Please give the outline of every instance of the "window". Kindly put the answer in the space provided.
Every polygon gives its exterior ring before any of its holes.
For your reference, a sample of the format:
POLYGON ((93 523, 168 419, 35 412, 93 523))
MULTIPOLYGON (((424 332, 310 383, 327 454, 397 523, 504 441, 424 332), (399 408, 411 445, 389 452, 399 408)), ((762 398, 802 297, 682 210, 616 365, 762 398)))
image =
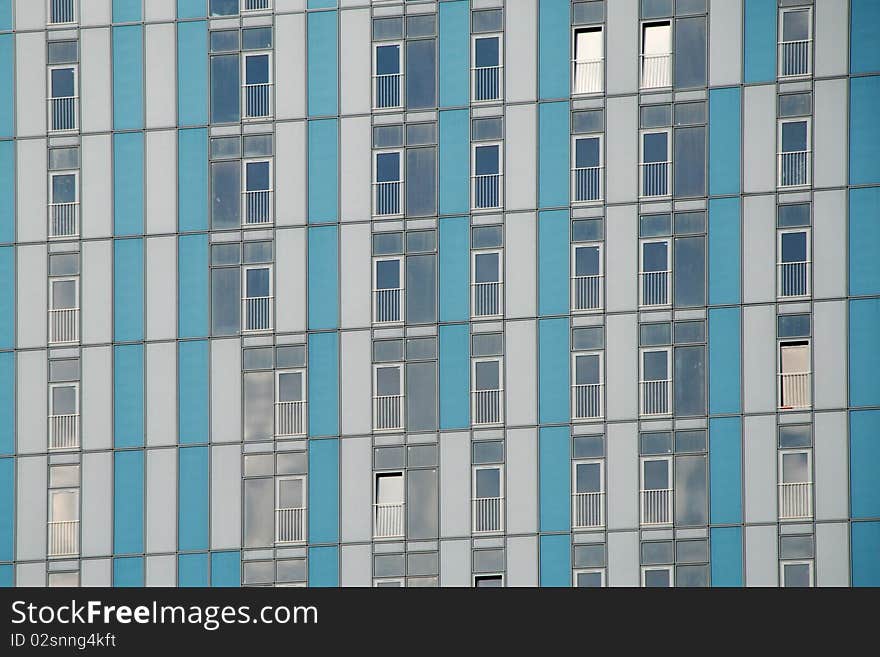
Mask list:
POLYGON ((474 575, 474 587, 478 588, 489 587, 504 587, 503 574, 496 574, 494 575, 474 575))
POLYGON ((477 466, 473 468, 473 487, 474 492, 473 505, 473 533, 499 532, 503 530, 504 525, 503 482, 503 467, 498 465, 490 466, 477 466))
POLYGON ((277 479, 276 488, 276 543, 298 543, 306 540, 306 493, 307 489, 304 477, 282 477, 277 479))
POLYGON ((79 185, 79 171, 50 171, 49 176, 49 237, 74 237, 78 235, 79 185))
POLYGON ((79 465, 52 465, 49 469, 48 518, 48 540, 47 553, 48 557, 69 557, 77 555, 79 551, 79 503, 80 469, 79 465))
POLYGON ((385 472, 375 474, 374 529, 374 538, 385 538, 402 537, 404 533, 404 477, 403 472, 385 472))
POLYGON ((472 416, 474 425, 500 424, 503 420, 503 406, 502 402, 503 386, 502 360, 499 356, 495 358, 483 358, 473 359, 472 374, 474 384, 472 416))
POLYGON ((671 298, 671 282, 670 241, 667 237, 659 239, 643 239, 640 243, 640 267, 639 271, 640 283, 639 287, 640 295, 640 306, 666 306, 670 304, 671 298))
POLYGON ((573 471, 573 483, 572 526, 576 529, 592 529, 604 527, 604 462, 600 459, 574 461, 572 465, 573 471))
POLYGON ((378 216, 400 215, 402 210, 401 198, 403 175, 403 150, 379 152, 375 154, 374 181, 375 196, 374 201, 374 214, 378 216))
POLYGON ((403 388, 404 368, 402 364, 383 364, 374 367, 374 427, 375 431, 399 430, 404 427, 403 406, 403 388))
POLYGON ((491 144, 481 143, 473 146, 472 167, 473 172, 472 197, 472 208, 477 209, 492 209, 501 207, 502 189, 502 169, 501 144, 491 144))
POLYGON ((242 214, 245 225, 267 224, 272 222, 272 161, 268 158, 258 160, 243 160, 242 165, 242 175, 244 182, 244 189, 242 193, 242 214))
POLYGON ((472 305, 474 317, 494 317, 502 315, 502 288, 503 284, 502 275, 502 250, 492 250, 490 251, 474 251, 472 258, 473 275, 472 294, 472 305))
POLYGON ((65 344, 78 342, 79 338, 79 276, 65 276, 63 277, 51 277, 49 283, 49 343, 53 345, 58 344, 65 344))
POLYGON ((778 173, 778 187, 794 187, 805 186, 810 183, 810 119, 799 119, 779 120, 778 143, 779 160, 778 173))
POLYGON ((808 340, 782 340, 779 345, 779 406, 780 410, 793 410, 809 408, 811 404, 810 344, 808 340))
POLYGON ((799 560, 797 561, 784 561, 780 563, 780 570, 782 585, 784 587, 799 587, 801 588, 813 586, 813 560, 799 560))
POLYGON ((48 7, 47 20, 48 24, 53 26, 60 25, 72 24, 77 22, 77 4, 76 0, 48 0, 48 7))
POLYGON ((67 132, 77 130, 78 126, 78 90, 78 71, 76 65, 65 64, 49 67, 49 73, 49 128, 50 132, 67 132))
POLYGON ((597 201, 603 198, 603 188, 602 173, 603 169, 602 156, 602 136, 593 136, 575 137, 573 141, 572 154, 573 161, 572 166, 573 173, 572 182, 572 197, 574 201, 579 202, 597 201))
POLYGON ((584 569, 574 571, 574 587, 605 587, 605 571, 602 567, 598 569, 584 569))
POLYGON ((49 450, 79 448, 79 384, 71 382, 49 384, 49 450))
POLYGON ((779 454, 779 520, 802 520, 812 518, 812 449, 791 449, 781 450, 779 454))
POLYGON ((671 191, 670 169, 670 131, 667 129, 644 131, 641 136, 640 165, 641 171, 640 196, 647 197, 669 196, 671 191))
POLYGON ((605 546, 602 542, 595 544, 574 544, 572 548, 572 564, 574 569, 573 574, 574 585, 580 587, 605 587, 605 567, 606 563, 605 546))
POLYGON ((271 10, 271 0, 243 0, 241 11, 242 13, 249 12, 256 12, 271 10))
POLYGON ((243 267, 243 291, 242 310, 243 322, 242 331, 261 331, 272 330, 272 274, 271 267, 263 266, 243 267))
POLYGON ((397 108, 401 107, 403 77, 402 72, 402 63, 403 43, 383 43, 375 45, 374 52, 374 108, 379 109, 397 108))
MULTIPOLYGON (((674 33, 674 85, 676 89, 683 89, 705 87, 707 83, 707 16, 696 16, 685 18, 676 18, 674 33)), ((705 6, 699 10, 705 13, 705 6)))
POLYGON ((642 459, 641 466, 641 525, 655 525, 670 524, 672 520, 672 457, 647 457, 642 459))
POLYGON ((501 35, 482 35, 473 38, 472 47, 472 59, 474 63, 472 89, 474 102, 498 100, 502 97, 502 71, 501 35))
POLYGON ((595 244, 577 244, 572 247, 572 264, 573 268, 572 287, 572 308, 576 311, 585 311, 600 310, 603 306, 603 256, 601 243, 595 244))
POLYGON ((573 37, 573 80, 572 89, 574 95, 583 94, 602 93, 604 86, 604 73, 603 69, 604 49, 603 29, 599 27, 575 29, 573 37))
POLYGON ((572 369, 574 381, 572 385, 572 397, 573 419, 577 420, 588 419, 601 419, 603 415, 604 370, 602 352, 573 353, 572 360, 572 369))
POLYGON ((644 23, 642 27, 642 52, 641 87, 645 89, 670 87, 672 82, 671 69, 671 26, 669 21, 644 23))
POLYGON ((670 362, 671 350, 667 348, 641 349, 641 412, 642 416, 659 415, 667 415, 671 413, 670 400, 671 379, 670 374, 670 362))
POLYGON ((779 259, 777 266, 778 274, 777 291, 779 298, 801 297, 810 296, 810 240, 809 229, 803 228, 779 230, 777 244, 779 259))
POLYGON ((641 578, 643 587, 652 587, 669 588, 674 586, 673 566, 653 566, 651 567, 642 567, 641 578))
POLYGON ((272 113, 271 96, 272 79, 271 66, 271 52, 245 53, 242 58, 243 98, 242 102, 244 110, 244 119, 256 119, 270 117, 272 113))
POLYGON ((306 385, 306 370, 283 370, 276 373, 276 400, 275 404, 276 424, 275 436, 279 437, 288 436, 300 436, 306 434, 306 403, 305 399, 306 385))
POLYGON ((812 13, 810 8, 793 8, 781 10, 779 19, 781 38, 779 45, 779 77, 787 77, 808 76, 811 72, 811 55, 812 13))
POLYGON ((403 321, 404 313, 404 291, 402 275, 402 266, 405 259, 401 257, 378 258, 374 260, 373 286, 374 290, 374 322, 379 323, 395 323, 403 321))

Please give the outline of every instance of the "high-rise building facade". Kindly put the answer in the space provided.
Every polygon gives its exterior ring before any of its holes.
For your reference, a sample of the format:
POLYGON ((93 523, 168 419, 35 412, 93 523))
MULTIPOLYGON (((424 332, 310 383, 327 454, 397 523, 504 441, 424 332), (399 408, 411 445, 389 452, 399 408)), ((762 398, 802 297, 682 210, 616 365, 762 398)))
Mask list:
POLYGON ((880 586, 880 2, 868 0, 0 0, 0 585, 615 586, 880 586))

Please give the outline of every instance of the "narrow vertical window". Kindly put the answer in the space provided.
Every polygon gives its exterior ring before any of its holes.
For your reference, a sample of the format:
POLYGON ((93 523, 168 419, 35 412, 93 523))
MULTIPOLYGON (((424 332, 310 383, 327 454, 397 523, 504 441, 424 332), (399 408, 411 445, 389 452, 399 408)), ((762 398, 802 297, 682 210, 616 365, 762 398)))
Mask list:
POLYGON ((374 511, 374 538, 389 538, 402 537, 404 533, 404 476, 402 472, 394 472, 392 473, 379 473, 375 474, 374 511))
POLYGON ((572 292, 572 308, 577 311, 587 311, 598 310, 603 307, 602 290, 602 248, 601 244, 574 245, 572 256, 573 269, 572 292))
POLYGON ((473 421, 475 425, 498 424, 502 422, 503 411, 502 404, 503 381, 502 362, 500 358, 473 359, 473 360, 473 421))
POLYGON ((59 383, 50 386, 49 395, 50 410, 49 415, 49 450, 69 449, 79 447, 79 386, 75 383, 59 383))
POLYGON ((804 409, 811 407, 810 341, 781 341, 779 349, 779 363, 780 369, 779 380, 779 409, 784 410, 804 409))
POLYGON ((77 22, 77 0, 48 0, 48 24, 53 26, 60 25, 72 24, 77 22))
POLYGON ((658 197, 670 195, 671 191, 670 170, 670 130, 664 130, 643 132, 640 145, 641 155, 640 162, 641 172, 640 195, 644 197, 658 197))
POLYGON ((473 38, 473 98, 474 102, 498 100, 502 97, 502 87, 501 38, 498 34, 491 36, 481 36, 473 38))
POLYGON ((672 461, 671 457, 642 458, 641 469, 641 525, 663 525, 672 523, 672 511, 673 499, 671 483, 672 479, 672 461))
POLYGON ((810 8, 794 8, 781 11, 780 16, 780 25, 781 39, 779 43, 779 77, 787 77, 809 76, 811 72, 812 17, 810 8))
POLYGON ((54 277, 50 279, 49 290, 50 303, 49 312, 49 343, 54 345, 74 343, 79 340, 79 277, 54 277))
POLYGON ((272 282, 271 269, 267 267, 244 267, 243 272, 243 304, 242 312, 243 322, 242 331, 257 331, 272 330, 272 282))
POLYGON ((602 460, 590 460, 573 462, 573 501, 572 510, 573 514, 572 523, 574 529, 591 529, 604 527, 604 469, 602 460))
POLYGON ((667 20, 666 22, 649 23, 642 25, 642 56, 641 87, 645 89, 671 87, 671 25, 667 20))
POLYGON ((502 466, 482 466, 474 468, 473 477, 474 494, 473 505, 473 533, 479 533, 498 532, 503 531, 504 505, 502 466))
POLYGON ((780 563, 782 586, 787 587, 804 588, 813 586, 813 560, 802 560, 800 561, 788 561, 780 563))
POLYGON ((50 199, 49 204, 49 237, 73 237, 78 235, 79 194, 78 173, 74 171, 65 171, 61 172, 51 172, 49 188, 50 199))
POLYGON ((244 119, 271 117, 271 53, 264 53, 245 54, 242 63, 243 69, 242 73, 243 79, 243 95, 242 104, 244 108, 244 119))
POLYGON ((670 360, 671 350, 667 348, 659 349, 644 349, 641 354, 641 414, 645 416, 656 415, 667 415, 671 413, 670 394, 671 387, 670 368, 670 360))
POLYGON ((49 68, 50 116, 50 131, 57 132, 75 131, 78 127, 77 112, 77 91, 78 85, 77 67, 66 65, 49 68))
POLYGON ((779 453, 779 520, 803 520, 812 518, 812 461, 810 449, 784 450, 779 453))
POLYGON ((473 273, 472 298, 473 316, 478 317, 493 317, 502 315, 502 253, 499 249, 492 251, 476 251, 473 255, 473 273))
POLYGON ((267 224, 272 222, 272 161, 267 159, 259 160, 246 160, 242 162, 242 175, 244 186, 242 193, 242 204, 241 215, 246 225, 267 224))
POLYGON ((794 119, 779 121, 778 140, 778 151, 779 155, 778 172, 778 187, 794 187, 805 186, 810 183, 810 152, 811 148, 810 121, 806 119, 794 119))
POLYGON ((402 150, 377 152, 375 156, 374 179, 374 188, 375 192, 374 205, 374 214, 379 216, 400 215, 402 210, 401 200, 403 175, 402 169, 403 165, 402 150))
POLYGON ((604 58, 604 43, 602 27, 577 29, 574 32, 573 86, 573 94, 583 94, 602 93, 604 86, 604 76, 603 72, 604 58))
POLYGON ((77 555, 79 551, 79 489, 69 489, 49 490, 48 544, 47 557, 68 557, 77 555))
POLYGON ((294 436, 305 435, 306 431, 305 370, 279 371, 276 376, 276 436, 294 436))
POLYGON ((666 306, 670 304, 671 280, 670 239, 652 239, 642 241, 640 245, 640 306, 666 306))
POLYGON ((401 107, 403 77, 402 72, 402 43, 384 44, 374 47, 374 108, 379 109, 397 108, 401 107))
POLYGON ((573 184, 572 196, 574 201, 579 202, 597 201, 603 198, 602 172, 603 168, 602 157, 602 136, 597 136, 575 137, 572 151, 573 163, 573 184))
POLYGON ((401 430, 404 425, 403 409, 404 367, 400 364, 394 365, 382 365, 374 367, 374 429, 378 431, 401 430))
POLYGON ((377 258, 374 262, 373 287, 374 293, 374 322, 379 323, 395 323, 403 321, 404 288, 402 274, 403 256, 399 257, 377 258))
POLYGON ((778 237, 778 251, 779 255, 778 270, 778 297, 799 297, 810 296, 810 248, 809 231, 805 229, 780 230, 778 237))
POLYGON ((477 209, 489 209, 501 207, 502 173, 501 144, 480 144, 473 147, 473 186, 472 208, 477 209))
POLYGON ((601 352, 593 353, 574 353, 572 368, 574 379, 572 397, 573 419, 599 419, 603 417, 603 391, 604 383, 603 360, 601 352))
POLYGON ((305 477, 285 477, 277 480, 276 489, 276 543, 298 543, 306 540, 306 492, 305 477))

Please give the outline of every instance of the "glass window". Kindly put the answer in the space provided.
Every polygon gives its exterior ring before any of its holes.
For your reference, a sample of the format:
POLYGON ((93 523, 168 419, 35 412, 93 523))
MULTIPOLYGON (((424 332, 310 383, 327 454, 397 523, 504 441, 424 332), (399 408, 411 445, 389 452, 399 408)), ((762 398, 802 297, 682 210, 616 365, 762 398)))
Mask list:
POLYGON ((273 349, 270 347, 252 348, 243 350, 243 368, 248 370, 271 369, 274 367, 273 355, 273 349))
POLYGON ((435 39, 411 41, 406 42, 406 89, 407 109, 432 108, 436 106, 436 50, 435 39))
POLYGON ((307 452, 286 452, 277 454, 277 474, 281 475, 288 474, 304 474, 307 472, 308 460, 308 456, 307 452))
POLYGON ((251 441, 272 439, 274 432, 274 411, 273 407, 274 395, 274 376, 272 372, 248 372, 243 375, 244 383, 244 441, 251 441))
POLYGON ((707 525, 708 519, 707 456, 678 456, 675 460, 675 518, 677 526, 684 526, 707 525))
POLYGON ((80 153, 78 147, 69 147, 67 148, 53 148, 49 150, 49 166, 50 170, 54 170, 75 169, 80 167, 80 153))
POLYGON ((690 102, 688 103, 675 103, 674 110, 675 126, 701 124, 706 123, 706 102, 690 102))
POLYGON ((503 11, 499 9, 472 11, 472 32, 476 33, 487 32, 495 32, 503 30, 503 11))
POLYGON ((416 363, 408 363, 406 367, 406 381, 407 429, 411 431, 419 431, 437 429, 438 421, 437 366, 437 362, 418 362, 416 363))
POLYGON ((210 0, 210 12, 211 16, 229 16, 238 14, 239 8, 239 0, 210 0))
POLYGON ((797 448, 810 447, 812 442, 810 425, 780 425, 778 433, 779 448, 797 448))
POLYGON ((809 587, 812 583, 812 571, 810 563, 785 563, 783 566, 783 587, 809 587))
POLYGON ((473 451, 473 464, 494 463, 499 463, 504 461, 504 443, 501 441, 479 441, 473 443, 472 451, 473 451))
POLYGON ((438 462, 438 450, 436 445, 412 445, 407 447, 408 457, 408 467, 421 467, 436 466, 438 462))
POLYGON ((810 92, 804 93, 780 95, 778 112, 780 117, 800 116, 811 114, 812 108, 812 96, 810 92))
POLYGON ((287 368, 304 366, 306 361, 306 350, 304 345, 293 345, 289 346, 280 346, 276 348, 276 360, 278 368, 287 368))
POLYGON ((373 40, 398 39, 403 37, 403 18, 377 18, 373 20, 373 40))
POLYGON ((378 340, 373 343, 373 358, 375 362, 395 362, 403 360, 403 340, 378 340))
POLYGON ((642 324, 640 327, 640 345, 645 346, 671 344, 671 323, 652 323, 650 324, 642 324))
POLYGON ((472 140, 497 140, 503 138, 503 120, 499 118, 472 119, 472 140))
POLYGON ((676 197, 705 196, 706 180, 706 127, 692 127, 690 128, 679 128, 675 130, 673 163, 674 169, 674 179, 673 188, 676 197))
POLYGON ((574 566, 580 568, 590 568, 603 567, 605 564, 605 544, 594 544, 592 545, 576 545, 574 548, 574 566))
POLYGON ((604 13, 604 0, 599 0, 590 2, 575 2, 573 5, 573 14, 572 23, 576 25, 581 24, 600 23, 605 20, 604 13))
POLYGON ((378 554, 374 556, 374 576, 379 577, 401 576, 405 574, 405 556, 402 554, 378 554))
POLYGON ((409 217, 432 215, 437 213, 437 204, 436 147, 410 148, 406 150, 406 193, 405 197, 406 213, 409 217))
POLYGON ((705 86, 707 78, 707 18, 703 16, 693 18, 677 19, 675 23, 674 38, 675 42, 674 73, 674 83, 676 88, 689 88, 705 86))
POLYGON ((233 335, 238 333, 240 322, 240 281, 238 268, 223 268, 212 270, 211 277, 212 299, 211 303, 212 315, 212 330, 214 335, 233 335))
POLYGON ((399 125, 382 125, 373 127, 373 147, 378 148, 395 147, 403 145, 403 126, 399 125))
POLYGON ((648 105, 640 108, 640 128, 664 127, 671 125, 672 106, 668 105, 648 105))
POLYGON ((276 565, 276 578, 278 582, 297 582, 306 580, 306 559, 288 559, 286 560, 279 560, 276 565))
POLYGON ((709 586, 709 570, 708 565, 690 565, 686 566, 676 566, 676 586, 681 587, 697 587, 704 588, 709 586))
POLYGON ((439 530, 439 495, 438 474, 436 469, 418 469, 409 471, 407 475, 407 499, 406 510, 407 522, 406 527, 408 539, 420 539, 437 538, 439 530))
POLYGON ((212 52, 229 52, 239 50, 239 30, 233 30, 212 31, 210 34, 210 48, 212 52))
POLYGON ((268 49, 272 48, 272 27, 260 27, 258 28, 242 29, 242 50, 253 50, 268 49))
POLYGON ((472 248, 490 248, 501 247, 503 238, 502 226, 497 225, 491 226, 481 226, 472 228, 472 248))
POLYGON ((504 569, 504 549, 473 550, 473 568, 474 572, 496 572, 504 569))
POLYGON ((48 64, 71 63, 75 63, 78 59, 78 41, 51 41, 48 45, 48 64))
POLYGON ((491 576, 474 577, 474 584, 476 588, 495 587, 503 587, 503 575, 493 575, 491 576))
POLYGON ((648 455, 667 454, 672 453, 672 434, 667 432, 654 432, 650 433, 643 433, 640 437, 640 453, 643 455, 648 455))
POLYGON ((572 329, 572 349, 577 350, 592 350, 604 348, 604 331, 603 327, 584 327, 572 329))
POLYGON ((641 0, 641 18, 652 18, 668 16, 672 15, 672 0, 641 0))
POLYGON ((695 211, 690 212, 675 213, 674 218, 674 231, 676 235, 706 233, 706 211, 695 211))
MULTIPOLYGON (((437 123, 420 123, 418 124, 408 124, 406 127, 406 141, 407 145, 423 145, 436 144, 438 140, 437 137, 437 123)), ((380 129, 378 126, 374 131, 380 129)))
POLYGON ((705 321, 697 320, 699 321, 676 322, 674 325, 674 340, 676 344, 683 343, 698 343, 705 342, 705 321))
POLYGON ((240 117, 240 76, 239 55, 211 56, 211 123, 224 123, 237 122, 240 117))
POLYGON ((436 16, 432 14, 427 15, 419 15, 407 17, 406 28, 408 38, 432 36, 436 33, 436 16))
POLYGON ((600 435, 593 435, 591 436, 575 436, 573 439, 573 454, 574 458, 600 458, 604 456, 604 436, 600 435))
MULTIPOLYGON (((246 547, 263 547, 273 545, 275 533, 274 510, 274 480, 270 478, 246 479, 244 483, 244 538, 246 547)), ((272 576, 268 575, 270 582, 272 576)))
POLYGON ((674 407, 676 415, 690 416, 697 415, 704 415, 706 411, 706 367, 705 356, 706 350, 704 346, 693 346, 689 347, 676 347, 674 351, 674 372, 673 377, 675 393, 674 407))
POLYGON ((79 274, 79 254, 74 253, 70 254, 53 254, 49 256, 49 271, 51 276, 69 276, 79 274))
POLYGON ((706 12, 706 6, 707 0, 675 0, 675 11, 677 15, 693 14, 706 12))
POLYGON ((429 255, 409 256, 406 260, 406 278, 407 300, 405 307, 407 323, 413 324, 424 323, 430 323, 436 321, 437 308, 437 255, 429 255))
POLYGON ((273 475, 275 470, 274 463, 274 455, 270 454, 251 454, 244 457, 244 477, 265 476, 269 476, 273 475))
POLYGON ((273 258, 273 243, 270 241, 262 241, 258 242, 245 242, 243 245, 243 263, 256 263, 271 262, 273 258))
POLYGON ((810 314, 798 314, 796 315, 782 315, 778 316, 778 337, 805 337, 810 335, 810 314))
POLYGON ((813 535, 791 535, 780 537, 780 557, 784 559, 809 559, 813 558, 813 535))
POLYGON ((777 227, 782 228, 802 226, 810 226, 810 203, 804 203, 802 204, 796 204, 782 205, 778 207, 777 222, 777 227))
POLYGON ((397 232, 392 233, 377 233, 373 235, 373 255, 378 255, 399 254, 403 253, 403 233, 397 232))
POLYGON ((241 138, 237 137, 220 137, 211 139, 211 159, 224 159, 240 157, 241 151, 241 138))
POLYGON ((604 114, 603 110, 584 110, 572 112, 572 131, 574 134, 603 132, 604 128, 604 114))
POLYGON ((239 243, 230 243, 226 244, 214 244, 211 248, 212 265, 236 265, 240 263, 240 247, 239 243))
POLYGON ((374 449, 374 467, 377 469, 401 469, 405 467, 405 447, 401 446, 393 447, 382 447, 374 449))
POLYGON ((501 355, 503 352, 503 333, 483 333, 481 334, 474 334, 472 338, 472 356, 482 356, 501 355))
POLYGON ((639 230, 639 236, 644 238, 648 237, 665 236, 671 234, 671 219, 669 214, 662 214, 660 215, 645 215, 640 217, 639 230))
POLYGON ((604 233, 604 225, 602 219, 582 219, 572 221, 572 242, 587 241, 598 241, 603 239, 604 233))
POLYGON ((709 548, 707 540, 687 540, 676 542, 676 561, 683 563, 693 563, 708 562, 709 558, 709 548))
POLYGON ((67 359, 63 360, 49 360, 49 378, 50 382, 68 381, 74 381, 79 379, 80 375, 80 363, 79 359, 67 359))
POLYGON ((245 157, 269 156, 273 155, 273 138, 271 134, 266 134, 262 135, 248 135, 243 138, 244 146, 244 153, 245 157))
POLYGON ((707 451, 707 432, 703 429, 697 429, 693 430, 680 430, 675 432, 675 450, 680 453, 699 452, 703 452, 707 451))
POLYGON ((650 542, 643 542, 641 546, 641 562, 648 565, 655 564, 665 564, 673 562, 673 545, 672 541, 654 541, 650 542))
POLYGON ((433 552, 419 552, 407 554, 407 575, 436 575, 439 571, 439 553, 435 551, 433 552))
POLYGON ((437 358, 437 339, 432 337, 424 338, 412 338, 408 339, 406 344, 407 360, 427 360, 437 358))
POLYGON ((706 239, 703 235, 696 237, 675 237, 674 243, 673 299, 675 307, 685 307, 704 306, 706 302, 706 239))

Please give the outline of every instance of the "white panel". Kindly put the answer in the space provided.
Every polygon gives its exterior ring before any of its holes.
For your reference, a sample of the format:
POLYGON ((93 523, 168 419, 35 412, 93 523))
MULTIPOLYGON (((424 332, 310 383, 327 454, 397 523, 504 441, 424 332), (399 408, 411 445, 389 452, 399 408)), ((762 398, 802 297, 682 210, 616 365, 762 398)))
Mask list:
POLYGON ((506 402, 506 421, 508 425, 534 425, 537 421, 537 349, 536 326, 535 321, 508 321, 506 325, 505 339, 506 347, 504 381, 506 402))
POLYGON ((346 435, 369 433, 371 428, 371 344, 369 331, 342 332, 341 357, 342 380, 341 385, 341 407, 346 410, 342 415, 342 433, 346 435))
POLYGON ((146 419, 146 444, 150 446, 173 445, 177 443, 177 358, 175 342, 146 344, 146 387, 145 391, 146 419))
POLYGON ((276 225, 280 226, 305 224, 307 196, 306 185, 306 157, 305 122, 276 123, 276 147, 275 168, 276 188, 276 225))
POLYGON ((152 131, 146 133, 145 150, 145 179, 146 233, 173 233, 177 231, 177 132, 172 131, 152 131))
POLYGON ((238 549, 241 544, 241 479, 241 449, 238 445, 212 446, 211 469, 211 549, 238 549))
POLYGON ((45 346, 47 342, 48 309, 47 256, 45 245, 29 245, 16 248, 17 270, 16 278, 17 328, 17 347, 22 348, 45 346))
POLYGON ((345 587, 372 587, 372 567, 371 563, 372 553, 370 544, 364 545, 347 545, 341 547, 341 575, 340 586, 345 587))
POLYGON ((371 323, 371 297, 372 293, 371 260, 371 233, 369 224, 358 224, 356 225, 342 225, 341 231, 340 247, 341 251, 340 266, 341 283, 340 287, 341 325, 343 329, 368 327, 371 323))
POLYGON ((176 56, 177 48, 174 24, 146 25, 144 39, 144 57, 145 61, 144 72, 145 124, 147 128, 175 126, 177 105, 176 100, 176 56))
POLYGON ((81 200, 80 215, 81 233, 83 238, 104 237, 113 235, 113 219, 111 138, 109 134, 101 135, 86 135, 81 138, 81 175, 80 186, 81 200))
POLYGON ((80 91, 81 95, 81 123, 83 132, 110 131, 112 123, 111 48, 110 29, 104 28, 82 30, 81 37, 80 91))
POLYGON ((81 414, 82 444, 84 449, 108 449, 112 446, 113 438, 112 424, 113 420, 112 395, 112 351, 110 346, 84 348, 82 352, 81 369, 81 414))
POLYGON ((506 554, 507 570, 506 587, 535 587, 539 585, 538 574, 538 538, 533 536, 507 538, 507 549, 506 554))
POLYGON ((535 213, 513 213, 505 216, 505 273, 504 280, 505 302, 505 316, 509 318, 520 317, 532 317, 536 316, 537 278, 536 270, 537 248, 536 220, 535 213))
POLYGON ((278 332, 293 332, 305 330, 306 310, 307 265, 306 250, 306 229, 286 229, 276 231, 276 243, 277 253, 285 255, 276 259, 276 305, 276 327, 278 332))
POLYGON ((17 414, 16 428, 17 438, 17 450, 19 454, 38 453, 46 453, 48 444, 47 422, 48 408, 48 399, 47 356, 46 351, 25 351, 18 353, 16 367, 17 382, 16 386, 17 414))
POLYGON ((177 332, 177 241, 175 237, 146 238, 146 325, 147 339, 151 340, 175 338, 177 332))
MULTIPOLYGON (((81 0, 79 4, 80 20, 80 25, 108 25, 112 19, 112 0, 81 0)), ((24 0, 30 3, 37 4, 37 0, 24 0)), ((167 2, 170 0, 157 0, 157 4, 160 2, 167 2)), ((150 0, 146 4, 153 4, 155 0, 150 0)), ((107 586, 111 585, 108 579, 107 586)))
POLYGON ((211 393, 211 439, 213 443, 226 442, 238 442, 242 441, 241 408, 241 350, 238 338, 211 340, 211 371, 215 374, 210 377, 211 393))
POLYGON ((17 214, 17 241, 22 242, 44 241, 47 239, 48 221, 48 183, 46 139, 34 139, 16 141, 17 160, 15 170, 17 182, 16 194, 17 214))
POLYGON ((304 14, 292 15, 282 15, 280 7, 276 1, 276 8, 279 13, 275 18, 275 62, 276 70, 284 74, 275 76, 275 113, 277 121, 305 116, 306 86, 306 41, 305 18, 304 14))
MULTIPOLYGON (((15 74, 16 122, 17 135, 23 137, 47 134, 47 107, 46 98, 47 78, 45 32, 27 33, 19 32, 16 36, 16 70, 15 74)), ((23 12, 16 15, 16 29, 24 29, 22 23, 26 24, 25 17, 32 13, 23 8, 23 12)), ((38 4, 33 0, 28 0, 28 4, 33 5, 38 4)), ((18 9, 24 7, 20 0, 18 9)))
POLYGON ((82 503, 81 516, 82 555, 87 557, 112 554, 112 544, 113 514, 112 510, 113 496, 112 452, 83 453, 81 477, 82 503))
POLYGON ((455 541, 442 541, 440 545, 440 586, 445 587, 472 587, 470 563, 470 540, 457 540, 455 541))
POLYGON ((147 552, 175 552, 177 544, 177 526, 176 517, 178 484, 177 467, 177 449, 150 449, 146 451, 145 512, 145 539, 147 552))
POLYGON ((113 306, 112 288, 113 282, 113 257, 111 240, 82 242, 81 272, 81 298, 82 340, 83 344, 110 343, 113 324, 112 310, 113 306))
POLYGON ((371 138, 371 123, 369 117, 341 119, 340 158, 341 169, 340 174, 341 211, 342 221, 362 221, 369 218, 371 213, 371 138))
POLYGON ((505 175, 505 207, 509 210, 531 209, 536 207, 537 171, 537 140, 536 111, 534 105, 520 105, 516 106, 508 106, 506 112, 505 175))
MULTIPOLYGON (((14 0, 15 30, 38 30, 45 29, 47 21, 47 3, 40 0, 14 0)), ((104 2, 109 3, 110 0, 99 0, 99 2, 104 2)))
POLYGON ((16 559, 23 560, 45 559, 46 553, 47 531, 47 458, 43 456, 18 458, 15 484, 18 509, 27 509, 26 513, 16 513, 16 529, 15 533, 16 551, 16 559))
POLYGON ((342 114, 350 114, 369 113, 371 106, 371 24, 369 9, 359 9, 340 12, 340 41, 343 55, 340 60, 340 85, 341 89, 340 110, 342 114))
POLYGON ((145 21, 149 22, 169 20, 173 20, 176 16, 177 3, 176 0, 150 0, 144 3, 144 17, 145 21))

